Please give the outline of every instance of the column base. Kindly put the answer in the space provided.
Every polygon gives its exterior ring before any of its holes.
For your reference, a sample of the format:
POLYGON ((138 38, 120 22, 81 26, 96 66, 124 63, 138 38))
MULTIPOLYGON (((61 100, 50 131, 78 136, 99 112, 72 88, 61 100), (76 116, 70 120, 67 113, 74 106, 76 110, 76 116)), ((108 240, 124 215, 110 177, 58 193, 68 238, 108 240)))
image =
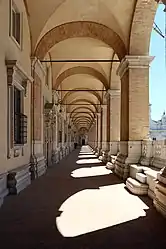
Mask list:
POLYGON ((47 165, 46 166, 46 161, 45 157, 41 154, 37 154, 32 156, 31 157, 30 169, 31 175, 31 180, 33 180, 41 176, 46 173, 47 165))
POLYGON ((72 142, 69 146, 69 152, 71 153, 74 149, 74 144, 72 142))
POLYGON ((109 153, 110 155, 114 155, 114 156, 118 154, 119 150, 119 141, 114 141, 110 142, 110 152, 109 153))
POLYGON ((97 150, 95 154, 97 157, 101 156, 102 152, 101 154, 101 148, 99 147, 97 147, 97 150))
POLYGON ((142 154, 140 160, 141 165, 149 166, 150 165, 152 160, 153 146, 153 142, 149 140, 143 140, 142 143, 142 152, 141 152, 142 154))
POLYGON ((127 160, 127 155, 122 155, 124 154, 119 153, 117 156, 115 163, 115 171, 114 171, 116 175, 120 177, 121 179, 126 180, 129 175, 129 167, 126 163, 125 165, 126 158, 127 160))
POLYGON ((27 186, 31 184, 31 180, 30 165, 26 165, 19 167, 8 172, 7 179, 7 185, 9 193, 10 194, 14 195, 17 194, 27 187, 27 186))
POLYGON ((102 152, 102 161, 105 163, 109 162, 108 161, 108 155, 109 151, 107 150, 103 151, 102 152))
POLYGON ((9 190, 8 192, 7 185, 7 173, 3 174, 0 174, 0 207, 1 207, 4 201, 4 199, 8 194, 9 190))
POLYGON ((38 178, 39 177, 46 173, 47 165, 46 164, 46 160, 44 156, 42 155, 37 155, 37 162, 36 169, 38 178))
POLYGON ((105 163, 109 162, 108 161, 109 146, 109 142, 103 142, 102 145, 101 153, 100 160, 101 160, 105 163))
MULTIPOLYGON (((153 202, 154 205, 158 212, 160 212, 165 218, 166 216, 166 184, 163 183, 164 182, 166 183, 166 176, 161 173, 160 172, 161 177, 157 178, 160 179, 159 182, 156 183, 155 190, 155 196, 153 202)), ((164 170, 165 172, 165 169, 164 170)))
POLYGON ((157 178, 158 182, 156 182, 155 189, 155 196, 153 202, 154 205, 158 212, 159 211, 165 218, 166 216, 166 167, 165 167, 157 174, 157 178))
POLYGON ((53 165, 59 163, 59 151, 58 150, 54 150, 52 156, 52 163, 53 165))
POLYGON ((138 163, 140 159, 141 155, 141 141, 121 141, 120 144, 120 151, 117 156, 115 163, 115 172, 118 176, 124 180, 126 180, 129 175, 129 165, 131 164, 138 163))

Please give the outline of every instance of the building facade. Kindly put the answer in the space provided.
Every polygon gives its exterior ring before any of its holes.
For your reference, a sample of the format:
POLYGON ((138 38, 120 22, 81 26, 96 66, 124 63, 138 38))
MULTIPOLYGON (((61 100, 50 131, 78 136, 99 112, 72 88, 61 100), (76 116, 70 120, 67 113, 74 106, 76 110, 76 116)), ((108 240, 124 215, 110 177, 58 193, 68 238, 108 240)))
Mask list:
POLYGON ((120 0, 80 0, 76 1, 64 0, 37 1, 25 0, 0 0, 0 80, 0 111, 1 115, 0 130, 0 204, 7 193, 17 194, 38 177, 44 174, 48 167, 54 166, 73 150, 75 141, 79 143, 88 143, 98 155, 103 155, 104 160, 108 161, 108 155, 118 155, 116 160, 117 170, 122 175, 126 173, 126 167, 132 163, 138 163, 142 155, 142 141, 149 140, 149 68, 154 57, 149 56, 149 45, 155 14, 160 0, 125 0, 125 4, 120 0))
POLYGON ((151 104, 150 106, 150 138, 153 140, 166 140, 166 115, 164 110, 163 114, 164 115, 162 115, 160 120, 156 121, 152 120, 151 115, 151 104))

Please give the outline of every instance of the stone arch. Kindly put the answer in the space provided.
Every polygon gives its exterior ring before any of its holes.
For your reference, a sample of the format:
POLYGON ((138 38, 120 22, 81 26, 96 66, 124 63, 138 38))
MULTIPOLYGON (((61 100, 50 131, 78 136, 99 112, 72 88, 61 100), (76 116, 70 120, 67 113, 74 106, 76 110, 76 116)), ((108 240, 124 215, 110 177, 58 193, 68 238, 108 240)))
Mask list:
POLYGON ((91 123, 90 119, 89 121, 87 120, 88 121, 79 122, 81 121, 76 121, 75 124, 77 125, 80 124, 78 125, 82 124, 80 125, 85 124, 86 124, 90 125, 91 123))
POLYGON ((94 118, 95 117, 95 113, 93 111, 90 107, 82 106, 84 107, 79 106, 81 107, 78 107, 74 109, 73 110, 70 115, 71 118, 73 114, 73 113, 78 110, 82 109, 86 109, 91 112, 86 112, 88 113, 93 113, 94 118))
POLYGON ((98 23, 85 21, 77 21, 75 22, 71 22, 60 25, 47 32, 41 39, 38 43, 34 53, 35 56, 40 59, 43 59, 47 53, 53 46, 62 41, 70 38, 81 37, 87 37, 100 40, 114 49, 114 50, 117 54, 120 60, 126 55, 127 51, 123 41, 122 40, 118 34, 116 33, 111 29, 104 25, 98 23))
POLYGON ((104 75, 95 69, 90 67, 76 66, 77 67, 70 68, 65 71, 59 75, 57 79, 56 78, 56 82, 54 86, 53 84, 53 88, 56 90, 66 78, 72 76, 72 75, 81 74, 87 74, 93 76, 103 83, 103 85, 107 90, 108 88, 108 82, 104 75))
POLYGON ((81 120, 86 121, 91 121, 93 120, 89 117, 79 116, 81 117, 75 117, 77 118, 73 119, 73 122, 77 121, 81 121, 79 120, 83 121, 81 120))
POLYGON ((130 42, 129 53, 131 55, 148 55, 149 53, 150 42, 151 34, 152 29, 156 12, 158 4, 153 0, 148 1, 142 0, 137 0, 131 28, 130 42))
MULTIPOLYGON (((83 116, 86 117, 88 116, 92 118, 93 119, 94 118, 93 115, 87 112, 86 113, 82 113, 83 116)), ((73 118, 77 118, 75 117, 82 115, 80 113, 76 113, 72 116, 70 117, 73 118)))
POLYGON ((67 92, 63 98, 62 101, 62 103, 66 103, 65 102, 69 96, 70 96, 75 93, 76 93, 75 90, 79 90, 83 89, 84 90, 88 90, 88 93, 90 93, 96 97, 101 104, 102 100, 100 96, 97 92, 98 91, 92 91, 91 89, 87 88, 76 88, 74 89, 70 89, 75 91, 72 92, 72 91, 67 92))
MULTIPOLYGON (((98 109, 96 105, 93 101, 86 99, 80 99, 78 100, 79 99, 75 100, 72 102, 70 102, 70 106, 72 103, 73 106, 79 102, 86 102, 93 106, 94 106, 94 107, 97 113, 98 111, 98 109)), ((82 104, 82 108, 84 105, 85 104, 82 104)))

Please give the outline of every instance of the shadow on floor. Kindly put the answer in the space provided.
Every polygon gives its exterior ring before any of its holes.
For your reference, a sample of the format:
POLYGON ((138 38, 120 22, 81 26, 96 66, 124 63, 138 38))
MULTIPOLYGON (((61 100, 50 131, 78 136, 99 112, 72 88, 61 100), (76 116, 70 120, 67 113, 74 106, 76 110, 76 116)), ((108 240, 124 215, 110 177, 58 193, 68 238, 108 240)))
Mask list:
MULTIPOLYGON (((63 237, 57 228, 56 223, 56 219, 63 212, 58 210, 64 202, 70 197, 77 193, 86 189, 91 190, 98 190, 103 186, 111 186, 123 183, 113 174, 99 176, 76 178, 71 177, 71 172, 82 167, 94 167, 94 165, 77 165, 79 150, 75 151, 53 168, 49 169, 46 175, 38 179, 31 185, 17 196, 7 197, 4 204, 0 210, 0 244, 2 249, 54 249, 110 249, 131 249, 166 249, 166 238, 165 234, 166 226, 166 220, 153 208, 151 200, 146 197, 141 198, 150 208, 146 212, 146 216, 110 227, 82 235, 71 238, 67 238, 63 237)), ((106 204, 101 211, 97 214, 100 218, 107 208, 106 204)), ((87 201, 81 204, 87 206, 87 201)), ((118 211, 113 214, 118 217, 118 211)), ((74 211, 79 213, 79 210, 74 211)), ((123 205, 120 207, 123 209, 123 205)))

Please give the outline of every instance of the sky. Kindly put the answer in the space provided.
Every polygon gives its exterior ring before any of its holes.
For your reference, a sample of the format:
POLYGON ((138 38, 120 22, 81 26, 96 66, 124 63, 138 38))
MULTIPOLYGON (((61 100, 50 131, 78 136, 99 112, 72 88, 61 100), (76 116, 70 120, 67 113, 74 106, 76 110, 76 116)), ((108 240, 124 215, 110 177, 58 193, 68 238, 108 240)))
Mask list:
MULTIPOLYGON (((152 111, 151 115, 153 120, 157 120, 161 119, 161 116, 166 109, 166 69, 165 52, 166 54, 165 47, 165 39, 164 39, 158 35, 155 31, 152 31, 150 49, 150 55, 155 56, 155 58, 151 65, 150 72, 150 81, 149 90, 150 98, 150 102, 152 105, 151 109, 152 111)), ((155 21, 155 22, 162 31, 163 34, 165 34, 165 16, 166 14, 163 12, 164 6, 160 4, 156 14, 155 21)))

